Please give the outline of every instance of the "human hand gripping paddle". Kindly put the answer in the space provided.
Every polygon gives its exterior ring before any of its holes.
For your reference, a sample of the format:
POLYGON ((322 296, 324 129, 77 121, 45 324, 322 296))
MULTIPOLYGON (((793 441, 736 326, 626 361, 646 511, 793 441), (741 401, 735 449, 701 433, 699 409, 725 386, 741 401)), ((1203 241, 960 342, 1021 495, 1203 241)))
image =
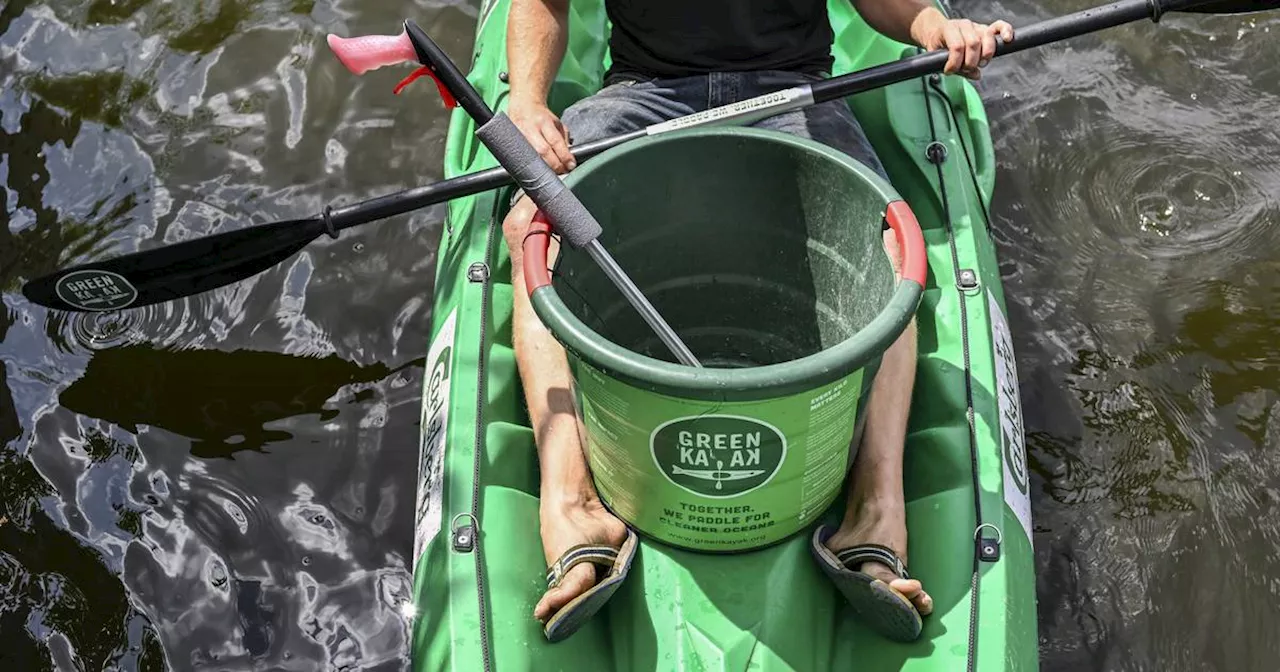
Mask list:
MULTIPOLYGON (((28 282, 22 291, 33 302, 50 308, 73 311, 108 311, 151 304, 201 293, 253 276, 285 260, 322 235, 336 237, 341 230, 511 184, 514 179, 504 165, 337 208, 327 207, 315 217, 263 224, 67 268, 28 282)), ((807 85, 791 88, 571 148, 578 163, 628 141, 673 130, 715 123, 747 124, 766 117, 943 71, 950 54, 946 51, 934 51, 807 85)), ((1167 13, 1238 14, 1279 9, 1280 0, 1121 0, 1016 29, 1014 42, 996 44, 997 57, 1145 19, 1156 22, 1167 13)), ((458 73, 465 87, 463 106, 480 124, 485 121, 466 106, 483 101, 458 73)), ((404 50, 403 36, 359 38, 395 42, 391 47, 404 50)), ((402 60, 417 60, 417 52, 401 51, 402 60)))

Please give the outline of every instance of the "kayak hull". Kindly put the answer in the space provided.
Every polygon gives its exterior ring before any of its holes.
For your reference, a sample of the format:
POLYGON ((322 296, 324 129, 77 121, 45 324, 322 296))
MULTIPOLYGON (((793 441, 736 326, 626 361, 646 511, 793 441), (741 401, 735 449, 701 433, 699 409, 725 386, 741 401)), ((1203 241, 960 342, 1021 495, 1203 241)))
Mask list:
MULTIPOLYGON (((929 272, 917 315, 919 354, 904 468, 911 574, 922 579, 936 602, 919 641, 906 645, 886 640, 861 625, 815 562, 809 548, 812 527, 770 548, 720 556, 684 551, 643 538, 631 573, 605 608, 565 642, 548 643, 531 611, 544 588, 545 563, 538 534, 538 465, 511 344, 512 268, 500 233, 511 190, 497 190, 450 202, 436 269, 432 339, 424 376, 421 457, 413 560, 415 617, 412 655, 414 670, 964 670, 1037 669, 1035 592, 1026 465, 1016 371, 987 213, 996 168, 985 113, 975 88, 958 77, 915 79, 848 99, 899 193, 910 204, 925 233, 929 272), (978 557, 998 538, 998 558, 978 557)), ((549 101, 556 112, 597 89, 608 65, 607 24, 602 1, 573 1, 569 49, 549 101)), ((486 0, 481 8, 469 79, 494 109, 506 108, 506 0, 486 0)), ((914 54, 914 50, 872 32, 845 0, 831 0, 829 13, 837 36, 835 72, 844 73, 914 54)), ((474 136, 474 123, 458 109, 451 120, 445 163, 447 178, 493 167, 495 160, 474 136)), ((844 501, 839 497, 820 522, 837 523, 844 501)))

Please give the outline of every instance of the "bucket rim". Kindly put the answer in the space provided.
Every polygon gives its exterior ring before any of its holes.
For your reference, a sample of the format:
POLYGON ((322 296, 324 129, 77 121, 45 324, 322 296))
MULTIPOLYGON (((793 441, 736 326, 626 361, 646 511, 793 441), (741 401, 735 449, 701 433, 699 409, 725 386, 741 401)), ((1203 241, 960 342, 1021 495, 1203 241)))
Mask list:
POLYGON ((534 233, 550 233, 545 216, 540 210, 524 243, 524 275, 535 313, 555 338, 581 362, 627 384, 674 397, 697 399, 754 400, 789 395, 827 384, 878 362, 881 355, 899 336, 916 313, 926 276, 923 235, 912 211, 892 185, 868 167, 842 151, 807 138, 768 129, 714 126, 678 130, 640 139, 603 152, 567 175, 563 182, 571 189, 623 153, 668 142, 678 142, 696 136, 729 136, 752 137, 817 153, 864 178, 886 202, 880 216, 896 231, 906 259, 892 295, 876 317, 858 331, 832 346, 797 359, 749 368, 700 368, 658 359, 621 347, 584 323, 563 302, 550 280, 546 262, 549 236, 534 233))

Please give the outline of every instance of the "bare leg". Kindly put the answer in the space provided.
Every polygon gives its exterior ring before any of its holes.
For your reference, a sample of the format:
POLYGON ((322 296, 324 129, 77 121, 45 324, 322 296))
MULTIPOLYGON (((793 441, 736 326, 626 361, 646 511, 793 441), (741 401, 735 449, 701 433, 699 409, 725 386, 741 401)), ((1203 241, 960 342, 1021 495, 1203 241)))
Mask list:
MULTIPOLYGON (((513 336, 515 353, 536 442, 540 467, 540 525, 545 558, 549 566, 571 546, 586 543, 601 543, 618 547, 626 538, 626 526, 604 508, 594 487, 583 450, 585 432, 575 412, 571 375, 564 350, 539 320, 530 303, 522 272, 522 244, 537 207, 527 198, 521 198, 504 221, 504 232, 512 260, 514 296, 513 336)), ((596 583, 596 567, 590 563, 582 563, 571 570, 556 588, 547 592, 535 607, 535 618, 544 621, 562 606, 596 583)), ((553 239, 549 256, 553 259, 557 249, 553 239)))
MULTIPOLYGON (((903 485, 903 459, 906 429, 916 370, 916 325, 913 318, 903 333, 883 355, 880 368, 873 383, 866 411, 865 433, 854 464, 846 512, 839 529, 825 544, 834 551, 865 543, 877 543, 890 547, 907 565, 907 534, 903 485)), ((922 615, 932 612, 932 600, 918 580, 899 579, 888 566, 875 562, 867 562, 858 570, 884 581, 913 602, 922 615)), ((896 268, 901 264, 896 241, 888 231, 885 237, 886 248, 896 268)))

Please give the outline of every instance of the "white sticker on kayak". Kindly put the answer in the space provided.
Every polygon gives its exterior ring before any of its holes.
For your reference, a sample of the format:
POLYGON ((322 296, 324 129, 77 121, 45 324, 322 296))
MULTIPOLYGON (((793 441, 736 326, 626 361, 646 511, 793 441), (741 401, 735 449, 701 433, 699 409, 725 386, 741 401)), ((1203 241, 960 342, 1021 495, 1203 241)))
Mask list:
POLYGON ((413 558, 413 568, 416 569, 421 553, 440 530, 442 522, 442 495, 444 460, 447 443, 448 418, 457 309, 455 308, 448 316, 429 348, 423 391, 418 480, 413 558))
POLYGON ((1001 450, 1003 467, 1003 482, 1004 500, 1017 517, 1025 532, 1028 542, 1032 542, 1029 478, 1026 457, 1024 428, 1013 344, 1008 326, 1003 313, 993 294, 988 290, 993 347, 995 358, 996 386, 995 394, 998 405, 1001 450))
POLYGON ((751 122, 786 111, 808 106, 814 103, 812 88, 806 85, 761 95, 756 97, 691 114, 671 120, 650 125, 645 130, 647 135, 653 135, 700 126, 733 122, 740 125, 746 125, 751 122))

